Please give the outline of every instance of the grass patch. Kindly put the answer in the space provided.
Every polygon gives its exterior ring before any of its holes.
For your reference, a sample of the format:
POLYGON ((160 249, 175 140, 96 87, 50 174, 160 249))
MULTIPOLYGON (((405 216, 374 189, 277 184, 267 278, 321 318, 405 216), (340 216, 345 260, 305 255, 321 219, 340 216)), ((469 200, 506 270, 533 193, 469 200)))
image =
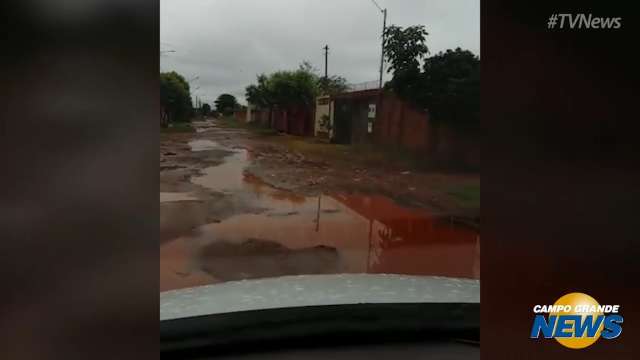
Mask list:
POLYGON ((177 122, 175 123, 171 123, 169 127, 165 128, 161 128, 161 133, 187 133, 194 132, 195 130, 190 123, 184 122, 177 122))
POLYGON ((289 136, 285 139, 288 150, 298 152, 305 154, 317 155, 322 157, 337 158, 343 157, 348 151, 348 147, 341 145, 308 141, 297 137, 289 136))
POLYGON ((424 160, 409 152, 401 149, 384 147, 379 145, 365 144, 346 145, 344 144, 334 144, 316 139, 312 138, 303 138, 291 136, 286 136, 283 140, 288 148, 288 150, 321 157, 332 161, 339 162, 357 166, 359 165, 368 166, 380 166, 384 164, 388 164, 403 170, 420 170, 425 168, 425 164, 424 160))
POLYGON ((454 187, 449 189, 447 193, 455 198, 459 204, 461 206, 465 208, 480 208, 480 184, 471 184, 469 185, 463 185, 454 187))
POLYGON ((427 167, 424 157, 419 156, 408 150, 397 147, 371 144, 356 144, 358 145, 353 145, 355 156, 365 163, 369 165, 391 164, 395 167, 405 170, 415 170, 417 171, 426 169, 427 167))

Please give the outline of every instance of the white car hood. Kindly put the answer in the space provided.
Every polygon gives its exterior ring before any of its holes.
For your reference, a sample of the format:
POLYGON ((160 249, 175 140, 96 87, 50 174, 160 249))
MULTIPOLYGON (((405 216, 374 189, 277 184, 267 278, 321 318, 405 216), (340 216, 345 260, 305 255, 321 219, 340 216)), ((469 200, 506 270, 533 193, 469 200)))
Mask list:
POLYGON ((228 282, 191 288, 168 291, 160 293, 160 321, 165 320, 215 314, 254 310, 294 307, 374 303, 480 303, 479 280, 426 276, 413 276, 382 274, 341 274, 339 275, 304 275, 228 282))

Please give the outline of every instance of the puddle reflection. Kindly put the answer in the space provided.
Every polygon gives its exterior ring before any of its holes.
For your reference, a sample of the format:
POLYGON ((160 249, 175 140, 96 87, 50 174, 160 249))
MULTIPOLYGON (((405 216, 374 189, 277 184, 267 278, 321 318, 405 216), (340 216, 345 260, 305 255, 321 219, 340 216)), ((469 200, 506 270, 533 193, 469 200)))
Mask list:
POLYGON ((221 222, 200 226, 191 234, 161 245, 161 291, 231 280, 301 274, 340 273, 386 273, 443 276, 479 279, 480 249, 478 230, 452 222, 450 218, 437 216, 424 210, 403 207, 384 196, 341 194, 307 197, 272 188, 258 179, 243 172, 249 162, 247 150, 241 150, 227 157, 225 164, 207 169, 204 175, 192 178, 192 182, 220 191, 232 192, 266 211, 259 214, 242 214, 231 217, 221 222))
MULTIPOLYGON (((479 236, 476 230, 453 223, 448 219, 435 217, 424 211, 404 208, 383 196, 342 195, 305 198, 294 197, 295 202, 277 191, 271 194, 261 194, 260 201, 263 205, 270 204, 269 210, 263 213, 237 215, 219 223, 203 225, 192 236, 180 238, 164 246, 191 246, 191 253, 183 252, 189 259, 190 266, 211 276, 210 282, 288 275, 331 273, 385 273, 444 276, 479 279, 479 236)), ((171 288, 193 286, 193 279, 187 278, 184 283, 171 278, 171 288)))

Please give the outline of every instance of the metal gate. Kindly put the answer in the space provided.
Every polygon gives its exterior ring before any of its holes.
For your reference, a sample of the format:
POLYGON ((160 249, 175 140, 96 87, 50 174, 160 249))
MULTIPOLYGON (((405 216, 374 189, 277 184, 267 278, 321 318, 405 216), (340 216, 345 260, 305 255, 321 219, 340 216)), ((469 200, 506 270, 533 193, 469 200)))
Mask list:
POLYGON ((349 99, 336 99, 334 103, 335 105, 334 111, 333 132, 332 142, 340 144, 351 144, 351 135, 352 131, 351 127, 352 111, 353 108, 350 103, 349 99))

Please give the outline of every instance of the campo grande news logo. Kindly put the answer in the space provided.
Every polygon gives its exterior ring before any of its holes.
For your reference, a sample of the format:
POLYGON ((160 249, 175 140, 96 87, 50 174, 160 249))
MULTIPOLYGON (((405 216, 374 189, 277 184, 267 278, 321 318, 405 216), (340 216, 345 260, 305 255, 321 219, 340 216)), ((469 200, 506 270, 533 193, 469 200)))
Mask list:
POLYGON ((608 340, 617 338, 622 332, 623 316, 619 315, 620 305, 601 305, 592 297, 583 293, 570 293, 561 297, 552 305, 534 305, 533 310, 535 315, 530 337, 537 340, 543 337, 547 339, 554 338, 563 346, 574 349, 586 348, 594 343, 601 337, 608 340))

